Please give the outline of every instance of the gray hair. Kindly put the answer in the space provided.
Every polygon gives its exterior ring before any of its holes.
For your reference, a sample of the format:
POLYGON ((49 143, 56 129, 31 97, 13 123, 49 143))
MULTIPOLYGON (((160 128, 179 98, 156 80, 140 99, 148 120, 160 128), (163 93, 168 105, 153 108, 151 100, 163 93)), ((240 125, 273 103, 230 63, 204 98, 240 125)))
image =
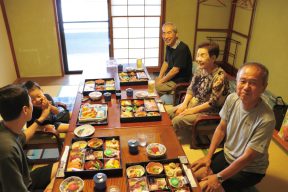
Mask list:
POLYGON ((175 24, 171 22, 167 22, 163 24, 162 29, 166 26, 172 26, 172 31, 173 29, 174 33, 178 33, 178 32, 177 28, 175 24))
POLYGON ((266 85, 268 84, 269 72, 265 65, 262 64, 257 62, 246 62, 248 63, 244 63, 239 69, 237 75, 237 81, 239 78, 239 74, 242 69, 249 66, 255 67, 259 69, 261 71, 262 79, 263 84, 266 85))

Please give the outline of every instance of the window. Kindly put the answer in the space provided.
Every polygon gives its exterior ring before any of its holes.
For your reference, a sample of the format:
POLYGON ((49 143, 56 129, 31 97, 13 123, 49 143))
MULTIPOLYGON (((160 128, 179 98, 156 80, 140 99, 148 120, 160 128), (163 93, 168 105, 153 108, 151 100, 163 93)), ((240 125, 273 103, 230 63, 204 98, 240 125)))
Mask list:
POLYGON ((163 0, 111 0, 111 9, 112 39, 112 50, 114 58, 117 59, 117 63, 125 64, 126 63, 136 63, 136 58, 142 58, 144 64, 148 67, 159 67, 160 42, 161 26, 163 7, 163 0))

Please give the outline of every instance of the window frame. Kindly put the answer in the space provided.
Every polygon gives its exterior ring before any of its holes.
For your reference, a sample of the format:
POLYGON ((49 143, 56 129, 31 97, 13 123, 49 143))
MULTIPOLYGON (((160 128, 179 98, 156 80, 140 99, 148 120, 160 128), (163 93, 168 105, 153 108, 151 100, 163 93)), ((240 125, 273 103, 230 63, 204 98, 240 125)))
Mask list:
MULTIPOLYGON (((166 4, 166 0, 160 0, 161 2, 160 10, 161 12, 159 19, 160 19, 159 34, 159 44, 158 57, 159 55, 158 61, 158 65, 156 66, 148 66, 147 69, 150 72, 159 72, 160 69, 162 65, 164 58, 163 59, 164 51, 164 43, 162 37, 162 26, 165 22, 165 16, 166 4)), ((108 0, 108 7, 109 27, 109 40, 110 38, 109 51, 110 57, 114 57, 114 46, 113 27, 113 18, 120 17, 127 17, 125 18, 134 17, 145 17, 143 18, 150 17, 156 17, 151 15, 147 16, 143 15, 139 16, 135 15, 131 16, 125 15, 127 16, 112 16, 112 0, 108 0)), ((128 45, 128 50, 129 48, 129 43, 128 45)), ((144 40, 145 42, 145 38, 144 36, 144 40)), ((144 46, 144 50, 145 52, 145 48, 144 46)), ((128 2, 128 0, 127 0, 127 4, 128 2)), ((128 3, 127 6, 128 8, 128 3)))

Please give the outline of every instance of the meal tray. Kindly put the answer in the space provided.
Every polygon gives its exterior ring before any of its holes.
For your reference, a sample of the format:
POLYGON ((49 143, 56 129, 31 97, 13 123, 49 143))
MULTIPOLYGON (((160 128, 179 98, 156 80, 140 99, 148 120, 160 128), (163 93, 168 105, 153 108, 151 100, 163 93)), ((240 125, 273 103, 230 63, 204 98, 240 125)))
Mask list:
POLYGON ((162 118, 161 113, 158 107, 157 103, 154 98, 149 98, 151 99, 124 99, 120 100, 120 122, 142 122, 157 121, 161 121, 162 118))
POLYGON ((114 78, 100 78, 98 79, 85 79, 83 90, 83 95, 87 96, 90 92, 97 91, 104 93, 105 92, 115 93, 116 87, 116 86, 114 78))
POLYGON ((94 125, 107 125, 108 123, 108 107, 107 103, 97 104, 83 103, 80 107, 79 115, 78 116, 77 125, 89 124, 94 125), (85 109, 90 109, 92 112, 92 110, 96 112, 96 115, 97 116, 91 117, 83 118, 83 110, 85 109), (97 114, 98 113, 100 113, 101 111, 101 116, 97 114))
POLYGON ((130 189, 134 186, 130 187, 129 184, 129 180, 132 179, 128 177, 127 172, 127 168, 132 167, 130 166, 140 165, 144 167, 145 171, 144 175, 140 177, 133 177, 140 180, 145 183, 144 181, 146 181, 147 188, 148 190, 146 191, 175 191, 178 189, 185 189, 186 191, 190 191, 192 192, 192 187, 187 177, 183 167, 178 158, 176 159, 154 160, 149 161, 145 162, 131 163, 126 163, 125 169, 125 173, 127 182, 127 192, 133 191, 130 189), (153 174, 147 173, 147 171, 146 166, 151 162, 158 162, 162 164, 163 166, 168 164, 171 163, 177 164, 181 170, 181 177, 179 173, 178 178, 180 178, 184 181, 182 187, 175 187, 170 184, 169 180, 169 178, 171 182, 171 178, 176 176, 167 176, 167 173, 165 167, 163 170, 160 174, 153 174), (166 182, 166 188, 162 189, 155 189, 151 188, 152 183, 158 178, 164 178, 166 182))
POLYGON ((97 137, 77 138, 73 138, 72 141, 71 148, 70 148, 67 161, 65 171, 64 170, 65 177, 74 176, 78 176, 82 178, 93 178, 94 175, 99 172, 104 173, 109 177, 118 177, 122 176, 123 172, 122 164, 121 151, 120 137, 118 136, 113 136, 109 137, 97 137), (84 168, 81 170, 76 170, 78 171, 72 170, 68 170, 68 168, 69 162, 73 162, 71 160, 75 157, 71 156, 72 147, 74 142, 80 141, 84 141, 88 142, 90 140, 95 138, 102 139, 103 141, 103 145, 99 147, 93 148, 88 146, 88 145, 83 149, 83 153, 84 153, 83 157, 79 158, 83 164, 81 167, 84 168), (85 163, 89 161, 85 158, 88 156, 88 151, 96 151, 103 152, 103 158, 99 158, 97 159, 103 163, 103 167, 101 169, 97 170, 85 170, 85 163), (106 141, 110 141, 113 140, 113 139, 118 142, 119 146, 119 152, 117 156, 113 157, 106 157, 104 153, 105 149, 107 149, 106 145, 106 141), (115 159, 119 160, 120 164, 120 168, 104 168, 104 164, 111 159, 115 159))
POLYGON ((127 71, 118 73, 119 83, 120 81, 120 86, 124 86, 139 85, 147 85, 148 83, 149 77, 145 71, 144 70, 138 71, 139 70, 135 71, 127 71))

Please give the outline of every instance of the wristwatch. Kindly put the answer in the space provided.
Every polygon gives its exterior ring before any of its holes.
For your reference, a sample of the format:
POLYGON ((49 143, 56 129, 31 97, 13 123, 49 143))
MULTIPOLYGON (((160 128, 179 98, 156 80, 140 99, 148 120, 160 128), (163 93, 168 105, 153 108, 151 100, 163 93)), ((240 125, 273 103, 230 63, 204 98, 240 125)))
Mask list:
POLYGON ((42 126, 42 123, 37 119, 36 118, 34 122, 39 126, 42 126))
POLYGON ((222 183, 224 182, 224 180, 220 174, 219 173, 216 175, 219 182, 222 183))

